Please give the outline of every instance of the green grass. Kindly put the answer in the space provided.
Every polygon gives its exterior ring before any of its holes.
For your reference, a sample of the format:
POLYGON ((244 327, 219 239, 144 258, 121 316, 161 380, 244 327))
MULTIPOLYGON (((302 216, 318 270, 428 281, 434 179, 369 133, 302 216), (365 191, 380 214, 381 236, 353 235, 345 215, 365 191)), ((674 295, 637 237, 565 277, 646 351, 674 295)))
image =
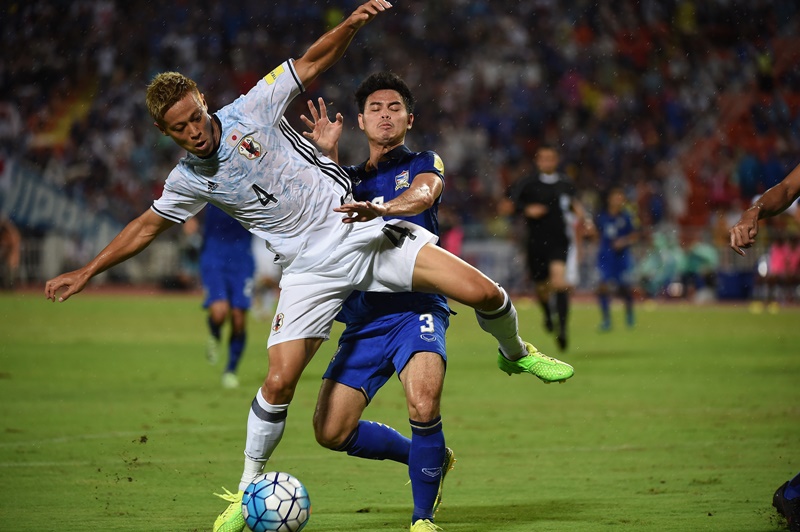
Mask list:
MULTIPOLYGON (((636 329, 596 333, 597 311, 592 304, 574 305, 571 348, 564 357, 576 366, 576 376, 566 384, 548 386, 525 376, 508 377, 495 368, 493 340, 479 330, 470 311, 460 307, 448 335, 450 361, 442 404, 447 443, 455 449, 459 461, 447 481, 445 499, 436 521, 447 531, 776 531, 782 528, 770 504, 773 490, 800 469, 800 310, 785 310, 777 315, 752 315, 743 307, 698 307, 668 304, 639 312, 636 329)), ((207 531, 224 504, 210 494, 224 486, 234 489, 240 475, 248 406, 266 370, 266 323, 252 322, 238 391, 221 390, 218 368, 207 365, 203 353, 206 334, 198 297, 104 295, 88 292, 62 304, 47 303, 40 294, 5 294, 0 300, 0 530, 29 531, 207 531)), ((308 531, 407 530, 412 502, 404 465, 358 460, 316 446, 310 423, 321 375, 335 345, 328 341, 307 370, 291 408, 287 430, 269 468, 292 472, 307 485, 314 505, 308 531)), ((402 391, 393 379, 367 410, 368 418, 383 421, 409 433, 402 391)), ((548 353, 556 354, 553 339, 542 334, 538 310, 519 303, 523 336, 548 353)))

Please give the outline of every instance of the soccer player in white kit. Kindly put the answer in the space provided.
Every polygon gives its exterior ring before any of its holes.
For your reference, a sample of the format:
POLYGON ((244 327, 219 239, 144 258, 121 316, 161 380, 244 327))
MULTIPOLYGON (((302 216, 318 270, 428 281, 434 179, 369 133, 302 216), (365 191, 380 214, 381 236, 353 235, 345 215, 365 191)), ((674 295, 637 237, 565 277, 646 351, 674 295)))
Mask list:
POLYGON ((211 116, 196 83, 177 72, 159 73, 147 88, 147 106, 159 129, 188 152, 168 176, 162 196, 147 211, 126 226, 105 249, 83 267, 47 281, 44 293, 48 299, 63 301, 82 290, 91 277, 139 253, 162 232, 198 213, 208 202, 218 206, 267 243, 282 268, 281 293, 268 344, 269 369, 265 381, 252 402, 248 419, 244 468, 237 493, 221 496, 231 504, 215 521, 214 532, 242 531, 245 525, 241 512, 242 491, 260 473, 282 437, 287 410, 303 370, 330 332, 332 322, 342 302, 353 290, 437 292, 475 309, 480 326, 495 337, 499 344, 498 362, 505 373, 531 373, 545 382, 564 381, 573 375, 572 366, 541 354, 518 336, 516 311, 504 290, 472 266, 432 244, 437 238, 425 229, 404 221, 387 222, 375 216, 367 204, 351 201, 348 175, 289 126, 282 116, 291 100, 342 56, 356 32, 379 13, 392 7, 386 0, 370 0, 316 41, 297 61, 287 60, 264 77, 247 93, 211 116))

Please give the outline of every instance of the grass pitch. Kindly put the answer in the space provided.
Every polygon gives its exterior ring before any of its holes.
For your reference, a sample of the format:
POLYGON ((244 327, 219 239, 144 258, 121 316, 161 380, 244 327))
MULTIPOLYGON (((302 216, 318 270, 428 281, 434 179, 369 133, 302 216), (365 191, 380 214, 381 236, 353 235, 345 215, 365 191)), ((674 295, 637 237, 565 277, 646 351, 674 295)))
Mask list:
MULTIPOLYGON (((470 311, 460 306, 448 333, 449 365, 443 401, 443 418, 448 445, 455 449, 458 462, 449 476, 437 522, 446 532, 487 531, 776 531, 782 528, 770 503, 775 488, 800 470, 800 309, 787 309, 776 315, 750 315, 744 306, 708 307, 661 305, 639 312, 635 330, 620 326, 609 334, 597 333, 598 311, 589 303, 573 308, 571 346, 563 357, 576 367, 576 376, 564 385, 546 385, 525 376, 508 377, 496 368, 494 341, 478 328, 470 311)), ((266 323, 251 321, 248 345, 240 372, 242 387, 232 391, 220 389, 220 366, 210 367, 203 358, 206 334, 199 296, 128 296, 99 294, 90 290, 63 304, 50 304, 39 294, 0 294, 0 531, 207 531, 225 504, 210 494, 222 486, 235 489, 241 469, 247 411, 266 370, 266 323)), ((404 465, 360 460, 317 447, 310 423, 321 375, 336 343, 327 342, 305 373, 289 413, 287 432, 268 468, 292 472, 307 485, 314 509, 307 531, 407 530, 412 503, 404 465)), ((385 422, 410 434, 401 386, 393 379, 367 410, 367 418, 385 422)), ((558 356, 553 339, 543 333, 537 309, 518 303, 522 335, 545 352, 558 356)))

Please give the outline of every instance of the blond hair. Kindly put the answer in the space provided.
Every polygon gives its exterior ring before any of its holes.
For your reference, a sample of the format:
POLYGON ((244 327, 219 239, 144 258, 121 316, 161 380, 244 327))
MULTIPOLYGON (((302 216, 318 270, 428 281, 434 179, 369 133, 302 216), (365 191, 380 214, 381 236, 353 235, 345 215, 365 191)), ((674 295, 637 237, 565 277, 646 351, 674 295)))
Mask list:
POLYGON ((164 72, 155 76, 147 87, 146 96, 146 106, 151 116, 159 123, 163 123, 164 116, 169 109, 189 93, 198 93, 198 89, 196 83, 189 78, 177 72, 164 72))

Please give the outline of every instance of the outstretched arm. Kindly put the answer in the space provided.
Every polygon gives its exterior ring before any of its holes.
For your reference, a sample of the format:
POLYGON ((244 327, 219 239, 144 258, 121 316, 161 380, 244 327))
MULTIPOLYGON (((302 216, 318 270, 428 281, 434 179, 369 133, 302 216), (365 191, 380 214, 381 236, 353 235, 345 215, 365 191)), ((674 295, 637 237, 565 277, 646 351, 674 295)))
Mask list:
POLYGON ((353 202, 334 209, 335 212, 348 214, 342 221, 346 223, 365 222, 380 216, 388 217, 403 216, 412 216, 423 212, 433 206, 443 189, 442 179, 436 173, 422 173, 415 176, 409 188, 401 194, 388 202, 381 204, 374 203, 369 201, 353 202))
POLYGON ((729 230, 730 238, 730 247, 741 255, 745 255, 744 249, 751 247, 758 232, 758 220, 774 216, 786 210, 800 195, 800 164, 795 169, 791 172, 779 183, 768 190, 751 206, 743 212, 739 221, 729 230))
POLYGON ((321 37, 306 51, 304 55, 295 61, 294 68, 304 86, 308 86, 321 73, 326 70, 341 58, 356 32, 379 13, 391 8, 392 4, 385 0, 370 0, 357 8, 348 18, 321 37))
POLYGON ((148 209, 140 216, 131 222, 91 261, 81 268, 61 275, 46 282, 45 293, 46 298, 54 302, 60 289, 65 289, 58 299, 61 303, 82 290, 91 278, 113 266, 120 263, 137 254, 144 249, 162 232, 174 225, 174 222, 165 219, 148 209))

